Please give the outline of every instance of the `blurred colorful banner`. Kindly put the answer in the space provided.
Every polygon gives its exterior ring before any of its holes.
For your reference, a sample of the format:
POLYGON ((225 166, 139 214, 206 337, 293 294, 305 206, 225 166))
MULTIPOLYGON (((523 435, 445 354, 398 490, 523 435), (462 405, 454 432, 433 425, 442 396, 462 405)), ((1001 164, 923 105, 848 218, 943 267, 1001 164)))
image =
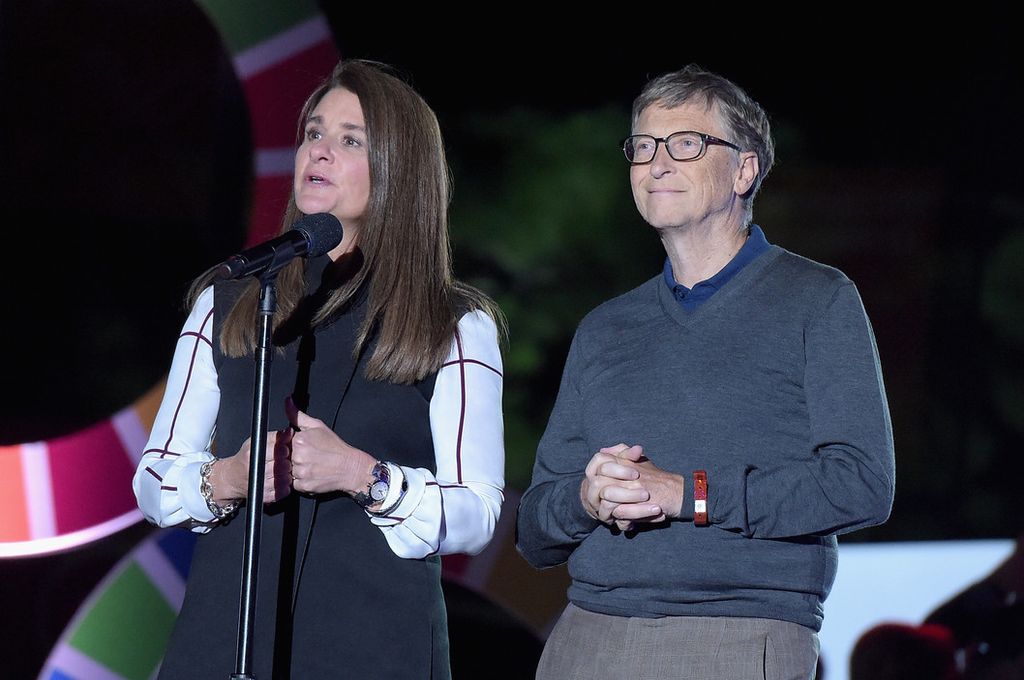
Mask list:
POLYGON ((49 656, 38 680, 145 680, 153 676, 162 659, 167 640, 183 599, 195 534, 182 530, 163 530, 144 541, 116 565, 81 606, 49 656))
MULTIPOLYGON (((0 558, 43 554, 66 550, 98 540, 142 520, 131 489, 131 479, 163 393, 162 381, 131 405, 102 422, 56 439, 0 447, 0 558)), ((282 3, 270 0, 240 3, 227 0, 200 0, 197 4, 207 12, 230 54, 249 107, 254 151, 253 186, 247 245, 261 242, 276 233, 290 191, 297 116, 308 93, 329 73, 339 58, 328 23, 313 0, 282 3)))

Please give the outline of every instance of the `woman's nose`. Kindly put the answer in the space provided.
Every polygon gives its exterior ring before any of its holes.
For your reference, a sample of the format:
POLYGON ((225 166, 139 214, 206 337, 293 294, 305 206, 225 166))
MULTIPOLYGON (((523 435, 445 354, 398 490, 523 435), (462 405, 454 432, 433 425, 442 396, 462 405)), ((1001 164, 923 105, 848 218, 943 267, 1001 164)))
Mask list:
POLYGON ((333 160, 333 152, 329 140, 322 138, 321 139, 315 140, 310 144, 309 151, 311 159, 316 160, 333 160))

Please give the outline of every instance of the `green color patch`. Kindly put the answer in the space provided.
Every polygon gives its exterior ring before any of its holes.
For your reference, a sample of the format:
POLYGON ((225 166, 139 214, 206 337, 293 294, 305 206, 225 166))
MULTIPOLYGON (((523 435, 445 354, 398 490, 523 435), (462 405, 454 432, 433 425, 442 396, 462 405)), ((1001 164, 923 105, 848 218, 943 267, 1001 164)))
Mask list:
POLYGON ((220 33, 231 55, 235 55, 286 30, 318 14, 320 9, 314 0, 247 0, 243 3, 236 0, 197 0, 197 4, 205 10, 220 33))
POLYGON ((79 625, 73 631, 69 640, 70 645, 129 680, 145 680, 150 677, 163 655, 176 613, 137 564, 132 562, 100 595, 79 625))

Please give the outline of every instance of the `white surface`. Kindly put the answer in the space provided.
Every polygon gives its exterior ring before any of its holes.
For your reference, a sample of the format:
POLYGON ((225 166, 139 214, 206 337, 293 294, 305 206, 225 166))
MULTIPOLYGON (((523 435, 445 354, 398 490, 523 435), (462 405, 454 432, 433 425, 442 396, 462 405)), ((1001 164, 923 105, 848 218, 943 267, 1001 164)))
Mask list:
POLYGON ((838 574, 833 588, 825 604, 824 622, 820 635, 822 661, 824 668, 823 680, 848 680, 849 655, 859 636, 878 623, 889 622, 920 624, 925 616, 939 605, 989 573, 1013 551, 1014 540, 998 540, 880 543, 840 545, 838 574))

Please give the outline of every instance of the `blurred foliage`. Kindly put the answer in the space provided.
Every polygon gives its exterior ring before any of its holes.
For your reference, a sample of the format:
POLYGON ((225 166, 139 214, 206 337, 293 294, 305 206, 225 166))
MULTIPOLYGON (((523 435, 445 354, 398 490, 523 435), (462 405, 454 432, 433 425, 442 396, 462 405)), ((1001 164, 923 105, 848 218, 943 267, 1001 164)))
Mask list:
POLYGON ((1024 306, 1024 202, 1012 192, 1000 191, 993 183, 980 190, 992 176, 976 179, 964 176, 959 194, 950 203, 950 215, 938 237, 942 274, 930 290, 932 320, 928 329, 929 355, 922 359, 928 373, 924 448, 907 453, 916 456, 925 473, 921 478, 901 480, 908 493, 908 512, 921 521, 904 523, 903 534, 913 538, 968 538, 1017 536, 1024 528, 1020 520, 1019 489, 1024 463, 1018 454, 1024 441, 1024 306))
POLYGON ((1017 226, 1003 238, 987 261, 982 281, 980 310, 995 339, 990 374, 995 408, 1002 422, 1020 434, 1024 434, 1024 372, 1020 359, 1024 349, 1024 259, 1024 204, 1018 202, 1005 205, 1017 226))
POLYGON ((449 138, 455 190, 452 213, 452 229, 458 275, 494 296, 508 318, 511 339, 504 352, 506 382, 504 403, 507 453, 507 484, 522 491, 528 486, 536 448, 555 397, 572 333, 585 313, 604 300, 631 289, 658 272, 664 256, 659 240, 636 212, 628 182, 628 167, 616 144, 629 127, 628 111, 612 107, 563 115, 516 108, 500 115, 466 114, 458 124, 458 134, 449 138))

